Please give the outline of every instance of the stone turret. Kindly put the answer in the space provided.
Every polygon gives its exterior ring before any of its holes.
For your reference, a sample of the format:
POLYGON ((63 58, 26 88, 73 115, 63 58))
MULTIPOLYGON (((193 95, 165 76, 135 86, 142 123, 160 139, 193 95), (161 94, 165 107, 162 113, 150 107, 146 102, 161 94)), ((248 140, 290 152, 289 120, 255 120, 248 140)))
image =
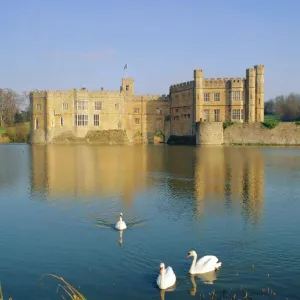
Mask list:
POLYGON ((121 92, 124 93, 125 97, 124 97, 126 101, 131 100, 134 94, 134 82, 133 78, 122 78, 122 81, 121 92))
POLYGON ((263 122, 264 120, 264 65, 255 65, 254 67, 256 71, 256 122, 263 122))
POLYGON ((251 123, 251 122, 255 122, 256 117, 255 113, 256 95, 255 90, 256 76, 256 72, 254 68, 250 68, 246 70, 246 80, 247 84, 246 93, 246 108, 245 106, 246 112, 245 117, 245 121, 251 123))
POLYGON ((201 69, 197 70, 194 70, 194 123, 199 122, 201 117, 202 106, 203 102, 203 70, 201 69))

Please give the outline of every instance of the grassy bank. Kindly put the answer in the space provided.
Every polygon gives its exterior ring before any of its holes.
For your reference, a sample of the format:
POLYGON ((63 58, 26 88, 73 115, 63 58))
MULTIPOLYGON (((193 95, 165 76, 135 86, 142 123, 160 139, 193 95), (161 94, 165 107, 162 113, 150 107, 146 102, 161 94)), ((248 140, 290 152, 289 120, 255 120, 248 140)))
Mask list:
POLYGON ((12 143, 25 143, 28 141, 30 126, 30 122, 25 122, 27 123, 22 123, 16 124, 12 126, 6 127, 0 127, 0 140, 12 143))

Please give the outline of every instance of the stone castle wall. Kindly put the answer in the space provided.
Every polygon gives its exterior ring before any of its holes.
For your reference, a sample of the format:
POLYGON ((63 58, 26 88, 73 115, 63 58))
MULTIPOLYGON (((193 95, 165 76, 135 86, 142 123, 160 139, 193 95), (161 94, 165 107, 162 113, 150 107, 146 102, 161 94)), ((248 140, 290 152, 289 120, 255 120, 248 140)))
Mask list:
MULTIPOLYGON (((129 142, 139 141, 145 143, 153 143, 156 132, 161 132, 166 136, 196 137, 196 123, 213 122, 218 123, 227 121, 244 122, 263 122, 264 78, 264 65, 257 65, 252 68, 246 70, 246 78, 204 78, 202 69, 194 71, 194 80, 181 83, 170 86, 168 95, 134 95, 134 80, 130 78, 122 78, 122 83, 119 91, 108 91, 103 89, 95 91, 90 91, 84 88, 80 90, 73 89, 65 91, 37 91, 31 92, 31 122, 30 143, 50 143, 62 136, 67 136, 77 139, 84 140, 86 136, 92 132, 107 131, 124 131, 129 142), (80 124, 79 119, 85 123, 80 124)), ((202 134, 208 142, 211 138, 211 142, 219 136, 219 124, 207 126, 203 125, 200 130, 209 131, 214 136, 210 137, 207 132, 202 134)))
POLYGON ((226 128, 224 131, 224 144, 250 144, 273 145, 300 145, 300 126, 293 123, 287 122, 283 122, 278 124, 275 128, 271 129, 267 128, 260 123, 246 124, 235 124, 226 128))
POLYGON ((236 123, 227 127, 226 129, 223 129, 223 123, 211 122, 209 123, 198 123, 197 128, 196 143, 199 145, 246 145, 300 145, 300 125, 290 122, 279 123, 275 128, 271 129, 267 128, 261 123, 246 123, 242 124, 236 123))

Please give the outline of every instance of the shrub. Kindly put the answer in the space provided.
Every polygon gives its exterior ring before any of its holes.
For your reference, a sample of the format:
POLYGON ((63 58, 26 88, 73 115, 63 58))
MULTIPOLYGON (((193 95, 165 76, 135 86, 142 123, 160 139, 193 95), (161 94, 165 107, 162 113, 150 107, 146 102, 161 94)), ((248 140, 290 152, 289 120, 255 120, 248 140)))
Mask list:
POLYGON ((137 137, 141 137, 142 135, 143 134, 139 131, 137 131, 134 136, 137 137))
POLYGON ((154 136, 158 137, 163 139, 164 137, 163 133, 161 131, 157 131, 154 136))
POLYGON ((225 129, 230 126, 234 124, 233 123, 232 121, 227 121, 223 123, 223 129, 225 129))
POLYGON ((260 123, 267 128, 272 129, 276 127, 279 123, 279 121, 275 120, 271 121, 267 121, 260 123))
POLYGON ((300 126, 300 121, 295 122, 296 125, 299 126, 300 126))

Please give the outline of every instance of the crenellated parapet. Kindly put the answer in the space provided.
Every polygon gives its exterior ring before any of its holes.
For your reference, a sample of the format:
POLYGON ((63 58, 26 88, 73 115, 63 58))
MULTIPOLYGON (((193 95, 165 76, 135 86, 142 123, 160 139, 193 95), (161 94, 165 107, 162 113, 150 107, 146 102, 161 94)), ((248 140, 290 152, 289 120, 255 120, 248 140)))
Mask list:
POLYGON ((238 88, 243 88, 245 83, 245 78, 243 78, 237 77, 239 78, 205 78, 204 81, 204 88, 233 88, 231 87, 238 88))
POLYGON ((170 93, 175 92, 183 91, 191 89, 194 87, 194 81, 187 81, 189 82, 178 83, 180 84, 175 84, 170 86, 170 93))
POLYGON ((133 101, 164 101, 168 102, 169 101, 169 97, 166 95, 157 95, 147 94, 143 94, 141 95, 136 95, 133 97, 133 101))
POLYGON ((35 98, 37 98, 46 97, 47 93, 47 91, 43 90, 35 90, 30 92, 30 97, 35 98))

